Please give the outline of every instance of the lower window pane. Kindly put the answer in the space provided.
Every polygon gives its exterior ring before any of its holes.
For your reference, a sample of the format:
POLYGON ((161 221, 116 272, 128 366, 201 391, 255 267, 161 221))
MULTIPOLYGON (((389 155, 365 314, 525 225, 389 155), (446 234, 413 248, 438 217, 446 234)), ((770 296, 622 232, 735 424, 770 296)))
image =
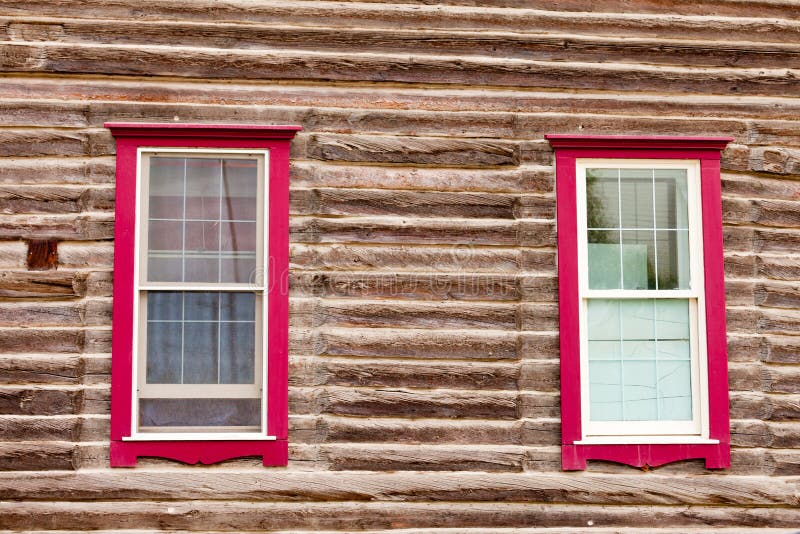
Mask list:
POLYGON ((590 416, 592 421, 687 421, 692 419, 692 386, 691 343, 689 337, 689 301, 685 299, 590 299, 587 306, 590 416))
POLYGON ((236 398, 230 399, 205 399, 201 398, 179 399, 147 399, 139 400, 139 427, 225 427, 219 430, 231 430, 231 427, 260 427, 261 415, 261 400, 257 398, 247 399, 236 398))

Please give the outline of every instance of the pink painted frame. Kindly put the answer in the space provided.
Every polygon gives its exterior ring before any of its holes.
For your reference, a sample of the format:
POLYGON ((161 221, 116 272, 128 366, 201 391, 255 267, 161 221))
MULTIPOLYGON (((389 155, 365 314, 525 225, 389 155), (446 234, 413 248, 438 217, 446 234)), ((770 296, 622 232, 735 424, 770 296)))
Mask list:
POLYGON ((558 134, 544 136, 555 150, 557 205, 561 375, 562 443, 562 470, 584 470, 589 459, 610 461, 638 467, 655 466, 686 459, 704 459, 707 468, 725 468, 730 466, 730 436, 728 402, 728 383, 721 202, 720 153, 732 139, 728 137, 585 136, 558 134), (719 444, 575 444, 582 438, 581 405, 578 261, 577 257, 576 162, 578 158, 649 159, 669 159, 696 160, 700 162, 705 282, 709 418, 709 438, 718 440, 719 444))
POLYGON ((110 461, 111 467, 133 467, 142 456, 168 458, 187 463, 213 463, 232 458, 247 456, 261 456, 265 466, 280 466, 288 463, 288 291, 289 161, 290 141, 302 127, 293 125, 276 126, 199 124, 105 123, 116 139, 116 185, 113 323, 112 340, 111 430, 110 461), (269 270, 268 308, 269 328, 267 363, 269 369, 267 382, 268 402, 266 435, 275 436, 276 440, 225 441, 221 440, 195 441, 122 441, 132 432, 133 342, 134 255, 135 249, 137 150, 142 147, 199 148, 220 149, 266 149, 270 151, 269 166, 269 251, 265 262, 269 270))

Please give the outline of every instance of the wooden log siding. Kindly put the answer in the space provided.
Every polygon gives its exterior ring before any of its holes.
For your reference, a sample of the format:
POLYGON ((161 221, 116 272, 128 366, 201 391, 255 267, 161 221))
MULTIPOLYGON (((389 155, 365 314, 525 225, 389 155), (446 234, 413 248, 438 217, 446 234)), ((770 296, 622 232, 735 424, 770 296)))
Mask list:
POLYGON ((523 531, 600 532, 706 531, 710 528, 791 530, 800 524, 800 291, 800 97, 800 9, 787 1, 537 0, 423 0, 265 1, 0 0, 0 388, 0 530, 105 530, 451 532, 523 531), (189 466, 147 458, 134 471, 108 468, 115 147, 105 121, 303 124, 291 154, 290 345, 290 463, 286 469, 265 469, 253 458, 214 466, 189 466), (710 473, 698 462, 680 462, 643 473, 610 463, 591 462, 586 473, 561 473, 554 157, 543 133, 725 135, 736 139, 721 155, 733 451, 731 469, 710 473), (28 260, 28 243, 53 243, 46 270, 28 260))

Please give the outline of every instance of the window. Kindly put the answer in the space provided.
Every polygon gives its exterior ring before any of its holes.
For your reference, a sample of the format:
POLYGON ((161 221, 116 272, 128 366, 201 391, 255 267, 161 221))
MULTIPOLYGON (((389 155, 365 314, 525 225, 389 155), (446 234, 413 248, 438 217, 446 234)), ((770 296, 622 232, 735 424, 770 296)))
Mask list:
POLYGON ((556 152, 562 411, 562 467, 567 470, 585 469, 587 459, 598 459, 640 466, 655 466, 682 459, 704 458, 707 467, 720 468, 729 466, 729 433, 719 157, 729 138, 659 138, 547 135, 556 152))
POLYGON ((117 140, 117 168, 114 305, 112 361, 111 466, 132 466, 140 456, 164 457, 191 463, 210 463, 241 456, 261 456, 265 465, 287 464, 288 168, 289 143, 299 126, 136 124, 106 124, 117 140))

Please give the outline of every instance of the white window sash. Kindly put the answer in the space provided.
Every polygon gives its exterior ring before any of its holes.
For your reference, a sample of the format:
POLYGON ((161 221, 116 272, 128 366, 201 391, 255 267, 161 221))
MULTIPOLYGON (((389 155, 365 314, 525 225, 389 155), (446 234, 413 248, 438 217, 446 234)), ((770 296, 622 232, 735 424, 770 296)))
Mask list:
POLYGON ((132 388, 132 433, 124 441, 179 440, 275 440, 274 436, 267 436, 268 397, 266 388, 268 373, 267 357, 268 323, 268 292, 270 283, 266 267, 269 250, 269 150, 257 149, 237 149, 140 147, 137 151, 137 173, 134 264, 134 284, 132 388), (256 350, 261 353, 256 358, 256 384, 229 385, 225 384, 198 385, 192 384, 165 385, 175 390, 158 398, 201 398, 201 388, 216 395, 205 394, 202 398, 253 398, 252 392, 257 388, 261 403, 261 415, 260 428, 246 429, 231 427, 168 427, 156 429, 139 430, 139 398, 154 398, 153 392, 164 389, 165 384, 146 384, 141 367, 145 360, 146 296, 148 291, 243 291, 256 293, 256 350), (145 158, 166 153, 176 156, 222 158, 226 156, 253 157, 259 160, 258 182, 260 207, 257 217, 257 236, 258 246, 256 268, 260 278, 250 283, 209 283, 149 282, 142 280, 145 265, 147 216, 141 212, 148 202, 143 196, 148 187, 149 171, 145 177, 144 168, 145 158))
POLYGON ((700 198, 700 166, 697 160, 599 159, 576 159, 577 227, 578 239, 580 362, 582 443, 670 443, 678 439, 685 443, 686 438, 708 440, 708 405, 706 345, 702 229, 702 216, 700 198), (690 318, 692 421, 590 421, 590 399, 587 304, 591 299, 655 299, 683 299, 689 302, 690 318), (690 290, 593 290, 588 288, 588 250, 586 208, 586 169, 598 167, 625 169, 645 168, 650 169, 685 169, 687 173, 687 186, 690 274, 690 290))

